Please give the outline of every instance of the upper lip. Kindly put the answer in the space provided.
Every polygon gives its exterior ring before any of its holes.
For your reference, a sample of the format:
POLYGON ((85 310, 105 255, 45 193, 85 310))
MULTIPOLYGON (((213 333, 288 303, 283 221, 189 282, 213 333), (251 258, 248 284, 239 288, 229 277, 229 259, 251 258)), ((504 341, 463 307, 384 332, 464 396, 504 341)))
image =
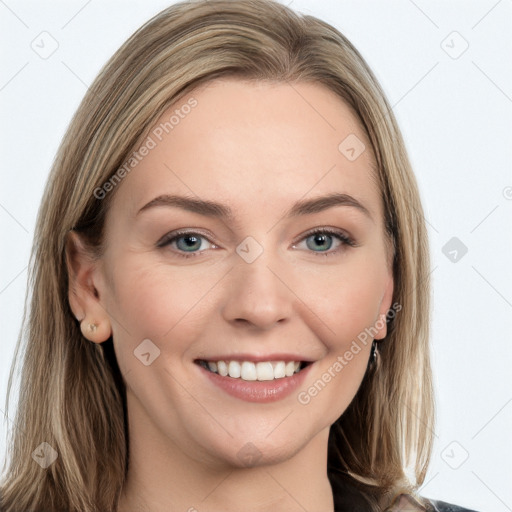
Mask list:
POLYGON ((212 356, 207 356, 196 359, 196 360, 211 361, 241 361, 239 362, 248 361, 254 362, 279 361, 287 362, 291 361, 308 362, 314 362, 314 359, 304 357, 298 354, 282 353, 260 354, 262 355, 248 354, 230 354, 229 355, 223 354, 212 356))

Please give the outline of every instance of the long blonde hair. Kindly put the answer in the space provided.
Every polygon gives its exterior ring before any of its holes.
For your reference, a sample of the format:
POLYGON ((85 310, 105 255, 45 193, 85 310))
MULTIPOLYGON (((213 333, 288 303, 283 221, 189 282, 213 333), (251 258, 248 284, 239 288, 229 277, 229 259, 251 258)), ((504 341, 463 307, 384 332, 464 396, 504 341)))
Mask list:
POLYGON ((387 338, 379 344, 380 360, 377 367, 368 371, 351 405, 332 427, 329 442, 329 474, 337 473, 360 490, 377 509, 395 493, 414 490, 424 481, 432 446, 433 402, 429 353, 429 255, 425 223, 417 186, 393 112, 375 76, 354 46, 336 29, 314 17, 299 14, 272 0, 194 0, 175 4, 155 16, 130 37, 103 68, 82 101, 59 148, 44 193, 38 216, 29 269, 30 306, 25 314, 8 383, 7 410, 17 364, 22 362, 21 381, 14 429, 10 432, 8 451, 9 464, 1 485, 2 511, 114 512, 124 482, 128 460, 125 389, 110 339, 99 346, 84 338, 69 306, 65 248, 68 232, 75 227, 101 255, 104 220, 115 190, 99 201, 93 192, 111 178, 163 111, 197 85, 225 76, 280 82, 310 82, 324 85, 352 108, 367 135, 373 150, 385 214, 385 228, 392 251, 395 288, 393 300, 401 309, 389 323, 387 338), (42 469, 30 455, 45 441, 59 456, 47 469, 42 469), (406 479, 405 467, 412 471, 412 480, 406 479))

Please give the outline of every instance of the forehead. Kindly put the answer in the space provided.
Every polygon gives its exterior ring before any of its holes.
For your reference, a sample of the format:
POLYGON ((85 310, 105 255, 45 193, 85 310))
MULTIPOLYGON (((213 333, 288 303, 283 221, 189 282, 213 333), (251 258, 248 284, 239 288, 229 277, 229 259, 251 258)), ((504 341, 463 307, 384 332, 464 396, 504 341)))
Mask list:
POLYGON ((122 182, 113 201, 129 215, 134 216, 137 210, 157 195, 182 193, 216 201, 225 200, 234 209, 244 209, 248 204, 264 206, 271 203, 288 204, 300 198, 334 192, 349 193, 370 204, 369 208, 377 218, 379 192, 374 170, 374 158, 365 133, 353 112, 338 96, 322 85, 307 83, 268 83, 224 79, 214 81, 191 92, 166 110, 153 126, 138 148, 137 163, 122 182))

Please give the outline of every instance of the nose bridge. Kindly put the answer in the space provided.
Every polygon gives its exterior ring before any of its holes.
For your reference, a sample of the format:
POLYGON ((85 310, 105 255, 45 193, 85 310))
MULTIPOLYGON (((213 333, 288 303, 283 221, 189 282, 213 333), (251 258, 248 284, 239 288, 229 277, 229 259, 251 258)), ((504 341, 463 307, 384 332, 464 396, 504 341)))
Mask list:
POLYGON ((223 311, 224 318, 230 322, 246 322, 262 328, 267 328, 278 322, 282 322, 290 317, 292 310, 293 293, 287 288, 285 276, 281 276, 283 266, 278 263, 277 251, 270 249, 265 249, 253 239, 242 242, 237 248, 238 256, 235 261, 235 267, 229 274, 230 284, 223 311))

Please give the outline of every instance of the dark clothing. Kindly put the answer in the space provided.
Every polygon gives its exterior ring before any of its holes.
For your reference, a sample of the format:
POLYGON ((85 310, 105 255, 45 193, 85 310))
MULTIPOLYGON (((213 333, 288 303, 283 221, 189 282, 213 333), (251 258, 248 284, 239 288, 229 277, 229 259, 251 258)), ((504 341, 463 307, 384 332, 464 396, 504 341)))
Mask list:
MULTIPOLYGON (((374 510, 362 493, 343 479, 330 473, 328 474, 333 492, 335 512, 366 512, 374 510)), ((478 512, 463 507, 436 500, 428 500, 429 503, 426 509, 413 498, 405 495, 401 495, 402 498, 398 505, 388 509, 384 512, 478 512)), ((0 502, 0 512, 2 512, 2 507, 0 502)))
POLYGON ((434 500, 429 500, 432 504, 434 508, 432 509, 436 512, 476 512, 476 511, 448 503, 442 501, 434 500))
MULTIPOLYGON (((374 510, 374 509, 365 496, 354 486, 348 483, 345 479, 334 472, 329 472, 329 478, 333 492, 335 512, 366 512, 374 510)), ((437 500, 422 498, 428 502, 426 507, 409 495, 402 494, 399 499, 395 500, 395 505, 385 511, 386 512, 478 512, 473 510, 437 500)))

